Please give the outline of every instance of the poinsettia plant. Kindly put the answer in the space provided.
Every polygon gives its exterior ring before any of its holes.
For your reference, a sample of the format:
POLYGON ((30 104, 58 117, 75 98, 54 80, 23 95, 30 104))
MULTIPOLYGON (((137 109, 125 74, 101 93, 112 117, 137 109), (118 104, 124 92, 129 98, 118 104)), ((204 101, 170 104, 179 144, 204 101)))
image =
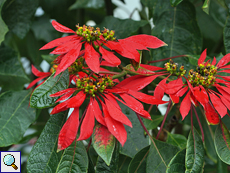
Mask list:
POLYGON ((229 31, 230 27, 229 12, 229 2, 182 0, 177 1, 169 0, 140 0, 143 10, 139 11, 139 20, 134 20, 136 9, 130 14, 129 19, 119 19, 114 17, 116 5, 109 0, 66 1, 20 0, 13 1, 3 0, 0 4, 1 18, 0 33, 0 88, 0 151, 21 151, 22 155, 20 170, 24 172, 120 172, 139 173, 165 172, 169 173, 180 172, 228 172, 230 161, 230 119, 229 115, 230 107, 230 66, 229 31))

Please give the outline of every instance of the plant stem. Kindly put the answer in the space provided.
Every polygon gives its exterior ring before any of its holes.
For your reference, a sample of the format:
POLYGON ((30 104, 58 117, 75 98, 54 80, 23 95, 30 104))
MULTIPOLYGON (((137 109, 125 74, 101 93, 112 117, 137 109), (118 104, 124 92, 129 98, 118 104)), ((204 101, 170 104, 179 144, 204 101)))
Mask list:
POLYGON ((191 119, 191 129, 193 133, 193 118, 192 109, 190 109, 191 119))
POLYGON ((148 110, 148 112, 149 114, 152 109, 153 107, 153 104, 151 104, 148 110))
POLYGON ((209 126, 207 122, 206 119, 205 114, 203 110, 202 109, 201 105, 199 105, 199 108, 203 116, 203 118, 205 122, 206 123, 207 123, 207 125, 212 138, 213 139, 214 139, 214 135, 212 130, 210 126, 210 124, 209 126))
POLYGON ((71 164, 70 170, 72 169, 73 161, 74 163, 74 158, 76 150, 77 139, 75 139, 74 152, 71 164))
POLYGON ((116 79, 124 76, 128 73, 125 71, 124 71, 121 73, 113 76, 112 79, 116 79))
POLYGON ((201 131, 202 136, 202 140, 204 143, 204 134, 202 126, 197 113, 195 108, 193 104, 192 106, 193 110, 195 113, 199 126, 201 131))
POLYGON ((92 77, 91 76, 95 79, 97 79, 97 77, 91 74, 93 74, 93 71, 89 72, 83 69, 82 72, 86 73, 88 76, 88 77, 92 77))
POLYGON ((165 165, 167 168, 167 165, 164 160, 159 151, 156 145, 156 144, 152 138, 152 137, 149 133, 142 120, 141 119, 139 114, 137 112, 136 114, 137 116, 139 121, 141 124, 143 128, 148 135, 153 144, 156 149, 158 153, 160 158, 161 158, 162 161, 165 165))
POLYGON ((125 70, 122 68, 125 68, 121 65, 122 64, 118 65, 118 69, 119 67, 121 70, 125 70))
POLYGON ((92 142, 92 137, 91 137, 87 147, 87 153, 89 149, 92 142))
POLYGON ((172 101, 170 100, 168 104, 166 112, 164 116, 164 118, 159 131, 156 137, 157 140, 163 128, 165 122, 168 114, 172 107, 171 108, 172 101))
POLYGON ((121 74, 119 72, 115 72, 107 71, 100 71, 99 74, 112 74, 116 75, 121 74))
POLYGON ((159 62, 172 59, 180 57, 187 57, 187 55, 177 55, 179 56, 175 56, 171 57, 158 60, 153 61, 149 61, 148 64, 153 63, 159 62))
POLYGON ((137 116, 139 121, 140 121, 141 124, 143 128, 148 135, 151 139, 152 141, 152 138, 144 124, 140 117, 140 116, 137 112, 136 114, 137 116))
POLYGON ((85 109, 83 114, 82 115, 82 116, 79 122, 79 128, 80 126, 80 125, 82 122, 87 110, 89 105, 87 105, 86 109, 85 109))

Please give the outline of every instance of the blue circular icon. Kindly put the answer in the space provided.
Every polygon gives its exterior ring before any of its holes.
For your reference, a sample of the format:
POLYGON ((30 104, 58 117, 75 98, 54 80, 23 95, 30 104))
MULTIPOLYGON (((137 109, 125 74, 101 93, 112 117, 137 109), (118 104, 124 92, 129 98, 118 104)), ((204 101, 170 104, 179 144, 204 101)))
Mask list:
POLYGON ((8 155, 5 155, 3 159, 4 163, 8 166, 11 166, 15 161, 14 156, 10 154, 6 154, 8 155))

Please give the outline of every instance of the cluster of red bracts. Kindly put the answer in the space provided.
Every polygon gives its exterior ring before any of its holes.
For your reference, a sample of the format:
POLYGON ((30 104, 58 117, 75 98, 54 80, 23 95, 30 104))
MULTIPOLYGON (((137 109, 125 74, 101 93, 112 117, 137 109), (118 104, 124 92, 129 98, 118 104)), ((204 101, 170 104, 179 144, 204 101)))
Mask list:
POLYGON ((138 75, 129 77, 122 81, 114 80, 107 76, 102 77, 99 72, 106 69, 101 69, 100 65, 111 66, 118 66, 121 62, 119 58, 115 56, 113 51, 123 56, 139 63, 140 59, 140 53, 136 50, 147 50, 147 48, 157 48, 166 45, 164 42, 153 36, 143 35, 138 35, 123 39, 117 40, 114 36, 114 32, 106 29, 101 32, 98 28, 95 30, 91 27, 83 26, 78 28, 76 32, 52 20, 53 27, 58 31, 65 33, 72 33, 72 35, 56 39, 43 46, 40 50, 55 48, 50 54, 59 54, 59 56, 55 61, 55 69, 50 72, 45 73, 39 71, 32 66, 32 71, 34 75, 38 77, 27 87, 30 88, 39 81, 55 73, 55 76, 59 74, 68 68, 70 75, 70 81, 74 82, 76 87, 63 90, 49 96, 60 97, 56 102, 60 103, 53 108, 51 114, 55 114, 73 107, 73 110, 60 132, 58 140, 58 150, 66 149, 75 139, 80 129, 80 134, 77 140, 86 140, 92 135, 95 124, 95 120, 110 132, 123 146, 127 138, 127 134, 124 125, 132 127, 131 122, 122 111, 117 101, 125 105, 144 118, 151 119, 149 113, 145 111, 141 102, 157 105, 165 103, 162 99, 164 94, 168 94, 174 103, 179 103, 181 97, 185 96, 182 101, 180 107, 180 111, 183 120, 187 115, 191 109, 191 105, 198 106, 199 103, 203 106, 207 121, 211 124, 218 124, 220 120, 219 115, 222 117, 227 114, 227 109, 230 109, 230 77, 218 75, 221 72, 230 73, 230 65, 226 65, 230 60, 230 53, 223 57, 215 67, 216 59, 214 58, 212 62, 204 62, 206 55, 206 49, 201 55, 198 61, 198 69, 190 71, 188 77, 184 76, 186 72, 182 66, 176 71, 176 65, 171 63, 166 64, 165 68, 141 64, 139 69, 135 71, 132 66, 126 69, 138 75), (154 96, 152 96, 139 92, 159 76, 166 76, 165 79, 161 80, 155 89, 154 96), (79 110, 84 102, 89 102, 84 112, 79 121, 79 110), (177 76, 177 79, 166 83, 172 74, 177 76), (215 87, 218 91, 211 90, 211 87, 215 87))
POLYGON ((71 88, 55 93, 50 96, 53 97, 63 96, 56 101, 64 101, 59 104, 52 110, 51 114, 55 114, 59 112, 64 111, 70 108, 74 108, 74 110, 61 130, 59 136, 58 145, 58 149, 62 150, 70 145, 76 137, 78 131, 79 125, 79 109, 82 104, 86 99, 88 97, 90 97, 89 101, 80 129, 80 135, 78 140, 83 140, 87 139, 92 135, 95 123, 95 119, 101 124, 108 128, 109 132, 116 137, 121 144, 123 146, 127 138, 127 134, 125 128, 123 124, 132 127, 132 125, 130 121, 122 111, 116 100, 127 106, 140 115, 145 118, 150 119, 152 118, 147 111, 145 111, 143 106, 141 102, 152 104, 153 105, 167 103, 152 96, 139 92, 144 86, 142 81, 135 79, 130 82, 129 78, 109 89, 105 89, 103 93, 97 93, 95 97, 85 93, 85 92, 76 88, 71 88), (73 96, 76 91, 77 94, 73 96))
MULTIPOLYGON (((151 119, 149 114, 144 108, 141 102, 152 104, 161 104, 166 102, 157 99, 153 96, 147 95, 138 91, 145 87, 143 76, 137 76, 126 79, 116 85, 108 85, 100 86, 102 83, 95 83, 95 78, 100 77, 100 75, 93 75, 101 71, 107 71, 99 66, 101 65, 110 66, 118 66, 121 62, 119 58, 112 51, 116 52, 124 57, 131 59, 139 63, 140 59, 140 53, 136 50, 147 50, 147 48, 157 48, 166 45, 164 42, 153 36, 145 35, 138 35, 129 37, 129 38, 117 40, 114 36, 114 31, 105 30, 101 32, 98 28, 95 31, 93 27, 82 26, 82 27, 77 26, 77 30, 76 32, 62 25, 55 21, 52 22, 53 27, 58 31, 65 33, 72 33, 72 35, 56 39, 43 46, 40 50, 55 48, 50 54, 59 54, 55 61, 55 69, 47 73, 40 72, 32 66, 32 72, 39 77, 28 86, 29 89, 39 81, 55 73, 56 76, 68 68, 72 72, 74 68, 73 64, 81 58, 83 57, 84 62, 81 61, 82 72, 80 68, 71 76, 70 82, 72 78, 76 85, 76 88, 69 88, 51 95, 51 97, 61 97, 55 102, 61 102, 52 110, 51 114, 55 114, 59 112, 64 111, 70 108, 75 108, 60 131, 58 142, 58 149, 61 150, 67 148, 77 136, 78 129, 80 129, 80 135, 77 140, 83 140, 87 139, 92 135, 95 122, 95 120, 106 127, 112 135, 114 135, 121 144, 124 145, 127 135, 124 125, 132 126, 130 121, 122 111, 117 101, 117 100, 131 109, 144 118, 151 119), (79 109, 84 101, 88 101, 87 97, 90 97, 89 102, 84 114, 83 114, 80 123, 79 120, 79 109), (87 84, 83 84, 81 89, 77 84, 77 80, 83 80, 83 78, 88 76, 84 71, 93 74, 87 84), (88 85, 91 85, 91 89, 89 89, 88 85)), ((155 79, 155 76, 150 76, 151 80, 155 79)), ((114 82, 119 82, 118 80, 114 80, 114 82)))
MULTIPOLYGON (((230 73, 230 65, 226 65, 230 60, 230 54, 225 55, 216 66, 216 61, 215 56, 211 64, 209 61, 205 62, 204 61, 206 58, 206 49, 201 55, 198 61, 198 66, 203 64, 204 68, 209 64, 213 65, 217 72, 214 76, 216 80, 207 87, 202 86, 201 84, 197 85, 192 85, 191 81, 189 81, 187 77, 183 77, 186 82, 182 82, 182 77, 178 77, 178 79, 166 83, 167 77, 159 83, 155 90, 154 95, 157 99, 161 99, 165 93, 169 95, 171 100, 175 103, 179 103, 179 98, 185 95, 185 96, 181 103, 180 107, 180 111, 183 120, 189 112, 191 108, 191 104, 197 107, 200 103, 204 109, 206 118, 208 123, 214 125, 218 124, 220 122, 220 118, 224 117, 227 113, 227 109, 230 109, 230 76, 222 76, 217 74, 223 72, 230 73), (210 88, 216 88, 219 93, 215 91, 210 88)), ((212 75, 208 75, 206 80, 207 82, 208 78, 212 75)), ((165 75, 168 73, 166 71, 165 75)))
POLYGON ((147 48, 158 48, 166 45, 164 42, 153 36, 145 35, 138 35, 129 37, 125 39, 120 39, 116 41, 111 40, 107 40, 101 35, 98 37, 93 36, 89 37, 89 40, 82 36, 77 35, 76 32, 64 26, 53 20, 52 23, 53 26, 57 31, 65 33, 73 33, 73 35, 59 38, 50 42, 41 48, 40 50, 49 49, 56 47, 50 54, 60 54, 59 59, 60 59, 60 63, 56 71, 56 76, 68 68, 79 56, 79 54, 84 53, 84 58, 86 63, 91 70, 97 74, 100 70, 100 62, 99 57, 101 56, 107 62, 117 67, 121 62, 119 58, 115 56, 113 52, 106 50, 103 46, 115 51, 119 54, 127 58, 132 59, 137 62, 141 61, 140 60, 140 53, 136 50, 147 50, 147 48), (82 51, 81 49, 84 44, 84 48, 82 51))

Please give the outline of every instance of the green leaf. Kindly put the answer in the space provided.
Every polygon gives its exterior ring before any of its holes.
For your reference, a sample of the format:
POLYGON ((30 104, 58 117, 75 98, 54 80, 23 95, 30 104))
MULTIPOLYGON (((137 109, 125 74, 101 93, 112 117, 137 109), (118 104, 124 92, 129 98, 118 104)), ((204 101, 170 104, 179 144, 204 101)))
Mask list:
POLYGON ((113 152, 115 145, 115 140, 114 136, 110 133, 106 127, 100 124, 97 124, 94 128, 94 130, 92 140, 93 146, 95 150, 98 154, 106 163, 109 167, 111 161, 113 152))
POLYGON ((31 92, 29 91, 7 91, 9 92, 5 92, 0 95, 0 147, 7 146, 12 145, 10 144, 15 144, 21 140, 25 132, 28 128, 34 121, 36 116, 35 115, 35 110, 31 108, 28 107, 29 103, 29 99, 31 92))
POLYGON ((56 55, 42 55, 42 58, 50 64, 59 56, 56 55))
POLYGON ((89 149, 88 152, 87 152, 89 164, 88 165, 88 172, 91 173, 95 173, 94 165, 90 155, 89 153, 90 151, 89 149))
POLYGON ((49 42, 57 38, 58 36, 59 38, 59 34, 54 28, 51 24, 50 22, 50 18, 49 18, 45 15, 43 15, 33 22, 31 28, 36 38, 42 40, 46 42, 49 42))
POLYGON ((230 44, 229 40, 230 38, 230 17, 228 16, 226 21, 223 34, 224 34, 224 43, 226 54, 229 53, 230 53, 230 44))
MULTIPOLYGON (((202 45, 202 39, 198 25, 197 25, 195 9, 193 5, 188 1, 184 1, 180 3, 177 7, 171 7, 169 0, 160 0, 157 4, 156 8, 154 12, 153 18, 155 26, 153 30, 152 34, 165 42, 168 46, 157 49, 152 50, 152 60, 157 60, 174 56, 191 54, 193 55, 200 54, 202 45)), ((179 64, 188 64, 188 58, 184 58, 178 58, 173 60, 179 64)), ((165 62, 160 62, 156 64, 163 67, 165 62)))
POLYGON ((29 78, 26 75, 16 52, 10 48, 1 46, 0 49, 0 56, 1 54, 0 63, 0 86, 4 88, 2 89, 9 90, 21 90, 24 86, 25 83, 29 82, 29 78))
POLYGON ((230 13, 230 0, 225 0, 225 3, 228 8, 228 12, 230 13))
POLYGON ((201 138, 196 129, 193 126, 193 131, 191 130, 189 134, 187 143, 186 158, 185 167, 186 165, 186 173, 195 172, 201 172, 204 165, 204 158, 205 152, 202 139, 201 138))
MULTIPOLYGON (((41 48, 41 44, 35 36, 31 30, 30 30, 24 38, 25 39, 19 40, 17 40, 17 47, 19 51, 21 56, 24 56, 28 58, 34 65, 39 66, 41 64, 42 60, 41 55, 41 51, 39 49, 41 48), (34 44, 31 44, 32 43, 34 44)), ((13 44, 15 44, 14 42, 13 44)))
POLYGON ((157 128, 155 127, 159 127, 158 126, 162 121, 164 117, 165 116, 157 115, 151 115, 152 120, 144 119, 144 122, 143 120, 145 127, 146 125, 147 130, 151 130, 157 128))
POLYGON ((202 125, 204 133, 205 139, 204 137, 205 142, 204 143, 207 156, 214 162, 217 163, 217 156, 214 144, 214 133, 212 129, 212 127, 216 127, 214 126, 210 126, 207 124, 207 120, 202 116, 202 125))
POLYGON ((3 7, 2 12, 2 17, 5 22, 9 28, 9 30, 13 32, 15 34, 20 38, 23 39, 28 31, 29 31, 31 23, 31 20, 38 6, 38 0, 15 0, 13 1, 6 1, 6 2, 3 7))
POLYGON ((154 143, 151 143, 150 149, 149 152, 147 159, 147 163, 146 167, 147 173, 151 173, 166 172, 167 165, 174 156, 180 149, 177 147, 173 145, 163 142, 155 140, 154 139, 154 143))
POLYGON ((227 173, 228 171, 228 165, 222 161, 222 160, 218 158, 217 167, 217 172, 220 173, 227 173))
POLYGON ((146 12, 145 8, 142 8, 142 11, 140 12, 139 13, 142 18, 146 19, 148 19, 146 18, 150 19, 152 15, 158 0, 141 0, 141 4, 142 3, 144 7, 148 7, 148 13, 149 11, 148 17, 145 15, 147 15, 146 12))
POLYGON ((121 108, 123 113, 127 116, 132 123, 133 127, 134 128, 131 128, 127 126, 125 126, 125 128, 127 132, 127 140, 124 145, 124 146, 120 148, 120 153, 128 156, 132 158, 133 157, 134 157, 136 153, 149 144, 148 138, 144 136, 144 130, 139 121, 137 117, 136 113, 126 106, 122 104, 119 104, 121 108))
MULTIPOLYGON (((189 59, 189 63, 195 66, 197 66, 198 62, 198 60, 200 57, 200 55, 186 55, 189 59)), ((208 56, 206 56, 205 62, 209 61, 207 60, 211 60, 213 59, 208 56)))
MULTIPOLYGON (((8 31, 8 27, 7 26, 3 20, 1 15, 0 16, 0 45, 3 40, 4 40, 5 36, 5 35, 8 31)), ((2 7, 4 4, 6 0, 1 0, 0 3, 0 14, 1 14, 2 8, 2 7)))
POLYGON ((184 0, 170 0, 171 6, 174 7, 175 7, 183 1, 184 0))
POLYGON ((210 0, 205 0, 205 2, 203 4, 202 8, 205 13, 209 14, 209 8, 210 0))
POLYGON ((167 140, 166 142, 173 145, 180 147, 180 149, 182 149, 186 148, 187 140, 185 136, 178 134, 172 134, 169 132, 167 132, 167 140))
POLYGON ((4 43, 6 45, 17 51, 20 56, 21 57, 25 57, 30 60, 31 64, 38 66, 41 64, 42 60, 41 55, 41 51, 38 50, 44 45, 44 42, 40 41, 36 38, 35 39, 34 33, 30 30, 23 39, 18 38, 14 33, 10 32, 8 32, 5 38, 4 43))
POLYGON ((36 88, 33 92, 30 99, 30 106, 36 108, 42 108, 49 107, 55 105, 55 101, 59 98, 57 97, 50 97, 50 95, 62 90, 67 89, 67 88, 69 85, 69 75, 68 70, 66 70, 60 74, 54 78, 55 77, 53 77, 55 73, 54 73, 41 85, 36 88))
POLYGON ((200 57, 200 55, 187 55, 189 59, 189 63, 195 66, 197 66, 198 62, 198 60, 200 57))
POLYGON ((214 140, 216 151, 220 159, 224 162, 228 164, 230 164, 230 147, 230 135, 229 131, 223 122, 217 126, 215 133, 214 140))
POLYGON ((137 153, 131 161, 128 168, 128 173, 142 173, 146 172, 146 162, 149 151, 150 146, 148 146, 144 148, 137 153))
POLYGON ((56 173, 65 173, 70 172, 77 173, 81 172, 82 173, 87 173, 88 165, 88 156, 84 145, 81 140, 76 143, 75 141, 66 149, 65 149, 62 155, 62 157, 59 163, 57 168, 56 173))
POLYGON ((226 19, 228 15, 228 9, 226 7, 224 0, 210 0, 210 16, 214 19, 216 23, 220 25, 222 28, 222 30, 225 24, 226 19))
MULTIPOLYGON (((196 10, 196 15, 200 17, 197 17, 197 21, 203 38, 203 48, 207 48, 209 53, 213 53, 215 52, 214 48, 218 45, 218 41, 224 42, 223 41, 223 28, 215 21, 211 15, 207 15, 202 9, 199 5, 199 8, 197 5, 196 10), (213 34, 214 33, 216 34, 213 34)), ((211 5, 213 0, 211 0, 210 7, 210 12, 211 14, 213 10, 216 13, 218 10, 211 6, 215 6, 216 5, 211 5)))
POLYGON ((127 173, 128 172, 128 168, 130 163, 132 159, 129 157, 125 155, 120 154, 119 157, 119 168, 118 173, 127 173))
POLYGON ((106 5, 105 4, 104 0, 77 0, 71 7, 70 5, 70 10, 74 9, 85 8, 93 8, 95 9, 102 8, 106 5))
MULTIPOLYGON (((50 19, 55 19, 61 24, 65 26, 75 30, 76 29, 75 25, 79 23, 82 25, 83 22, 85 24, 86 20, 85 22, 86 19, 84 19, 87 13, 79 15, 77 11, 75 10, 69 10, 69 7, 77 0, 66 0, 62 1, 58 0, 39 0, 39 4, 46 14, 48 15, 50 19)), ((80 10, 79 13, 82 13, 80 10)), ((51 23, 50 26, 52 27, 51 23)), ((57 34, 57 31, 56 32, 57 34)))
POLYGON ((141 3, 144 3, 142 4, 150 9, 152 9, 156 4, 157 0, 141 0, 141 3))
POLYGON ((96 166, 96 173, 109 173, 113 172, 116 173, 118 172, 119 156, 119 145, 116 141, 116 144, 113 154, 111 162, 109 166, 108 166, 99 155, 96 166))
POLYGON ((51 116, 47 123, 46 124, 41 134, 36 143, 33 147, 31 152, 30 153, 27 163, 27 171, 29 172, 44 173, 44 172, 48 173, 52 173, 56 171, 59 162, 61 158, 62 154, 61 152, 57 153, 57 148, 58 136, 61 129, 65 121, 67 116, 67 112, 62 112, 51 116))
POLYGON ((185 155, 186 151, 184 148, 183 150, 179 151, 172 159, 168 165, 168 167, 166 171, 166 173, 178 173, 185 172, 185 155))
POLYGON ((147 24, 148 22, 143 20, 139 21, 135 21, 130 19, 124 19, 122 20, 111 16, 107 16, 99 26, 100 28, 104 28, 104 27, 115 31, 115 35, 117 39, 121 39, 129 36, 135 32, 141 27, 147 24))

